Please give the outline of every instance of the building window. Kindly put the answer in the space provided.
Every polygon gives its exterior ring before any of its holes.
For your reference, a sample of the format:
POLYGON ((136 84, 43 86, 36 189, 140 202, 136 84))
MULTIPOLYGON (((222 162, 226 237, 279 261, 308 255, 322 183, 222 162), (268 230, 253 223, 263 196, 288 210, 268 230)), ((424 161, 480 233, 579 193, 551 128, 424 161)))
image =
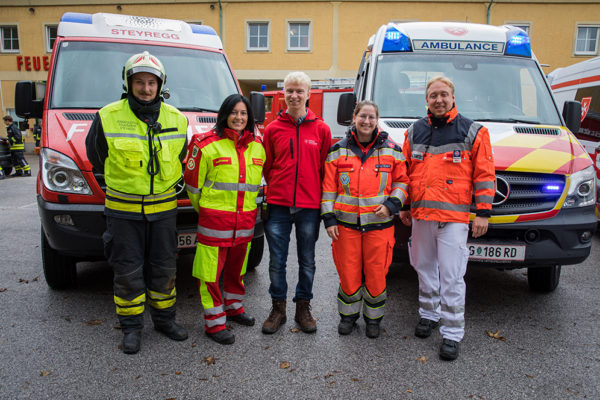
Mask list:
POLYGON ((506 25, 510 25, 521 29, 527 33, 530 34, 531 32, 531 25, 530 23, 522 22, 506 22, 506 25))
POLYGON ((47 25, 46 28, 46 51, 51 53, 57 36, 57 25, 47 25))
POLYGON ((288 50, 310 50, 310 22, 288 22, 288 50))
POLYGON ((1 52, 19 52, 19 46, 18 31, 17 26, 0 26, 1 32, 1 52))
POLYGON ((247 22, 247 50, 252 51, 264 51, 269 50, 269 22, 247 22))
POLYGON ((575 50, 575 54, 582 55, 593 55, 597 54, 598 42, 599 26, 577 26, 577 32, 575 50))

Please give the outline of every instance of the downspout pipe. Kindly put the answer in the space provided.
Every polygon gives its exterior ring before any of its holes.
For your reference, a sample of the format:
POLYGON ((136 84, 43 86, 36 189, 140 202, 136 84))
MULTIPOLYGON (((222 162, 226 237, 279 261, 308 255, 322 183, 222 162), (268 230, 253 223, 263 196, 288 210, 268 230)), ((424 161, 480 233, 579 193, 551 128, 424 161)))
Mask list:
MULTIPOLYGON (((218 0, 219 8, 219 37, 223 40, 222 28, 223 24, 223 17, 221 0, 218 0)), ((488 14, 489 12, 489 7, 488 9, 488 14)))
POLYGON ((491 14, 491 8, 494 1, 495 0, 490 0, 489 5, 488 3, 487 9, 486 24, 490 24, 491 14))

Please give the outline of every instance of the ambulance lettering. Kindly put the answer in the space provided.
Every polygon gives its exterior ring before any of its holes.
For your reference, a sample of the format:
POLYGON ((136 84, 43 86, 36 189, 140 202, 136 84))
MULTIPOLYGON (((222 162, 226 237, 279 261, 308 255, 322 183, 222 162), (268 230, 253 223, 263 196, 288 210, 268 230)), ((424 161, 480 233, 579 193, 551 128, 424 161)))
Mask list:
POLYGON ((456 41, 440 41, 414 40, 415 50, 434 50, 453 51, 474 52, 497 53, 503 52, 503 44, 496 42, 478 42, 456 41))
POLYGON ((159 32, 143 31, 128 29, 119 29, 113 28, 111 30, 111 34, 119 36, 127 36, 145 38, 152 38, 165 39, 180 40, 180 35, 173 33, 159 32))

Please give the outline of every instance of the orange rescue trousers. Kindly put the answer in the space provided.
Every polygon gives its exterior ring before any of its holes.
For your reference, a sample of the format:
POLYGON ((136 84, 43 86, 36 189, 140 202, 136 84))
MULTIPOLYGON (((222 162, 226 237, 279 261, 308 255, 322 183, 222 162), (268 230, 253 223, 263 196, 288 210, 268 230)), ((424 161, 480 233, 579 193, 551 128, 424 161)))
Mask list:
POLYGON ((364 232, 338 225, 339 239, 332 242, 332 249, 334 261, 340 278, 340 289, 338 295, 338 310, 342 316, 353 316, 357 317, 364 299, 363 317, 370 319, 379 319, 383 317, 386 295, 386 278, 393 255, 393 247, 395 243, 393 226, 385 229, 364 232), (363 276, 365 289, 362 294, 360 290, 363 284, 363 276))

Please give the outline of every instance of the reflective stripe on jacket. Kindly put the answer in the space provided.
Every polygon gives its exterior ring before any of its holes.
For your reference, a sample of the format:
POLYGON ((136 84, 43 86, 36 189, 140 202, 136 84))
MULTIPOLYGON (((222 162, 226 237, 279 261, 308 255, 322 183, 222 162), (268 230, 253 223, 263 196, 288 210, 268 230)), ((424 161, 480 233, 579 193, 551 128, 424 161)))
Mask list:
POLYGON ((184 175, 189 198, 198 215, 198 241, 204 245, 228 247, 248 242, 252 239, 256 222, 257 210, 256 200, 260 186, 265 156, 264 148, 252 132, 244 131, 243 137, 233 130, 226 129, 221 138, 213 131, 203 135, 195 135, 188 148, 188 160, 184 175))
POLYGON ((325 226, 331 226, 338 222, 348 227, 365 231, 375 229, 382 229, 392 225, 394 214, 398 212, 407 198, 408 180, 406 169, 405 158, 399 145, 390 140, 387 133, 383 131, 375 132, 376 137, 365 149, 357 140, 355 131, 350 130, 346 138, 333 145, 328 154, 325 166, 325 174, 322 187, 321 213, 325 221, 325 226), (386 218, 379 218, 373 211, 381 204, 385 205, 392 214, 386 218))
POLYGON ((24 150, 24 144, 21 132, 18 127, 16 123, 13 123, 7 126, 7 135, 9 143, 10 150, 13 151, 24 150))
POLYGON ((173 187, 182 176, 182 165, 179 157, 186 143, 187 120, 185 116, 172 106, 161 103, 158 121, 160 129, 153 130, 136 116, 129 106, 127 98, 104 106, 99 113, 108 147, 108 156, 105 162, 104 174, 107 187, 105 206, 114 215, 125 217, 129 216, 158 214, 176 209, 176 196, 173 187))
POLYGON ((409 189, 412 216, 417 219, 444 222, 453 222, 468 223, 474 190, 475 197, 476 215, 489 216, 495 191, 495 172, 489 134, 487 128, 459 114, 454 106, 445 116, 446 122, 440 125, 432 124, 431 118, 426 117, 417 121, 406 130, 403 151, 407 159, 410 182, 409 189))

